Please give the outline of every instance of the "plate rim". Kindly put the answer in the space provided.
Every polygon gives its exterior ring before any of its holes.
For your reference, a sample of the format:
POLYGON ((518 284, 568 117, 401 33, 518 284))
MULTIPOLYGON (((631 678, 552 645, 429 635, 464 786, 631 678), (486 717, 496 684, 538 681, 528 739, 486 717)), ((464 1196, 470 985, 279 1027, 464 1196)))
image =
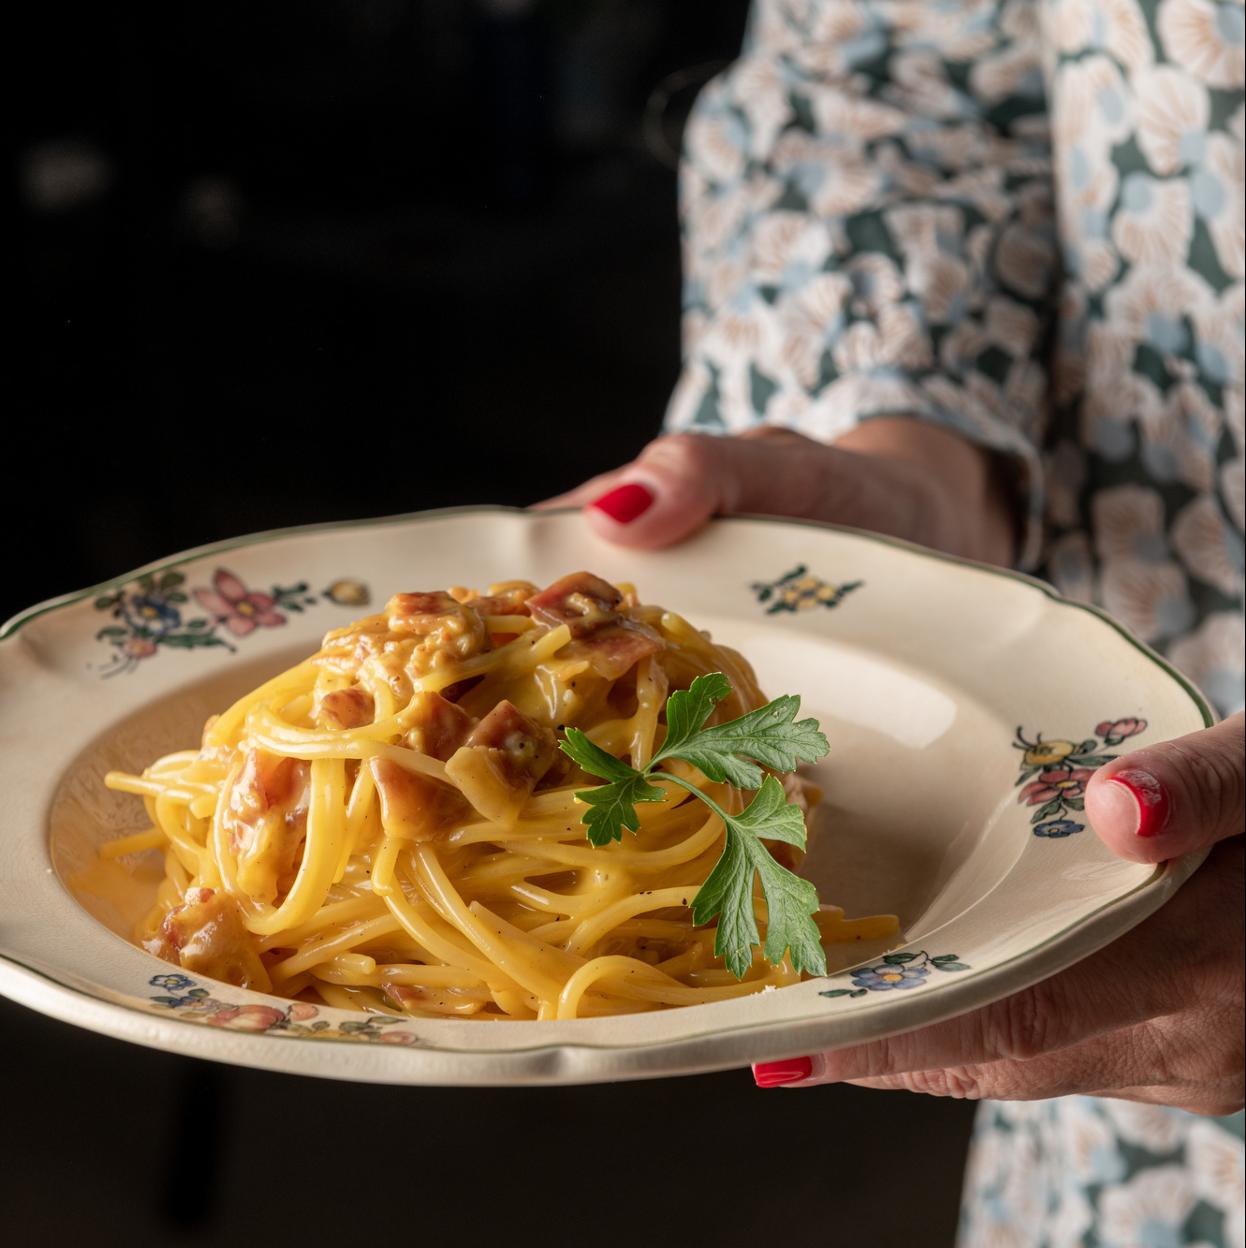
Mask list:
MULTIPOLYGON (((201 558, 243 548, 314 533, 421 522, 471 514, 511 515, 534 518, 580 512, 576 506, 537 509, 500 504, 469 504, 401 513, 378 517, 319 522, 257 531, 182 550, 84 588, 49 598, 19 611, 0 624, 0 643, 9 639, 34 620, 108 590, 124 586, 144 574, 171 569, 201 558)), ((1065 596, 1051 584, 1028 573, 940 551, 908 540, 851 526, 803 518, 743 512, 710 518, 712 524, 757 522, 843 533, 882 545, 1007 579, 1036 589, 1056 605, 1080 610, 1108 625, 1182 688, 1198 709, 1207 728, 1219 721, 1210 703, 1194 683, 1167 660, 1100 607, 1065 596)))
MULTIPOLYGON (((45 995, 38 990, 9 998, 58 1021, 159 1049, 208 1060, 238 1062, 252 1068, 401 1086, 443 1085, 458 1086, 561 1085, 647 1078, 651 1073, 644 1064, 568 1075, 558 1057, 638 1052, 647 1055, 674 1054, 689 1046, 723 1049, 742 1037, 757 1038, 761 1051, 755 1060, 774 1060, 819 1050, 817 1043, 764 1045, 787 1034, 815 1034, 832 1026, 834 1014, 738 1024, 695 1035, 640 1043, 608 1044, 569 1040, 541 1042, 502 1051, 416 1046, 396 1048, 367 1045, 343 1037, 327 1036, 314 1042, 317 1049, 327 1044, 361 1054, 350 1070, 306 1069, 301 1063, 274 1061, 288 1038, 291 1052, 307 1052, 305 1040, 229 1031, 216 1032, 196 1022, 97 995, 0 951, 0 970, 46 985, 43 992, 76 1003, 84 1000, 105 1017, 119 1014, 128 1024, 118 1032, 46 1012, 30 1000, 45 995), (446 1058, 484 1066, 500 1061, 510 1069, 480 1078, 438 1079, 427 1068, 446 1058), (513 1067, 539 1063, 542 1057, 556 1059, 551 1071, 516 1072, 513 1067), (223 1056, 202 1052, 205 1039, 227 1051, 223 1056), (144 1030, 138 1020, 146 1020, 149 1039, 135 1033, 144 1030)), ((1037 946, 1022 951, 966 979, 947 983, 938 995, 945 1004, 930 1009, 931 996, 878 1000, 855 1012, 855 1018, 881 1015, 884 1004, 895 1023, 838 1047, 874 1042, 921 1027, 935 1025, 1005 999, 994 994, 993 983, 1006 978, 1016 962, 1028 961, 1032 972, 1021 977, 1014 991, 1019 992, 1082 961, 1154 914, 1189 878, 1211 851, 1203 850, 1158 865, 1146 879, 1065 926, 1037 946), (1059 956, 1062 936, 1079 931, 1092 938, 1093 949, 1064 962, 1059 956), (1149 894, 1142 918, 1133 917, 1141 894, 1149 894), (921 1016, 916 1027, 902 1021, 909 1015, 921 1016), (1058 964, 1050 971, 1040 964, 1052 961, 1058 964), (1100 939, 1095 930, 1106 929, 1106 939, 1100 939)), ((708 1052, 690 1069, 666 1074, 708 1073, 737 1066, 725 1054, 708 1052)))
MULTIPOLYGON (((783 1034, 814 1033, 833 1024, 835 1014, 743 1022, 684 1037, 615 1044, 564 1039, 543 1041, 498 1052, 444 1046, 403 1048, 411 1059, 365 1058, 340 1074, 329 1064, 280 1060, 270 1037, 229 1032, 216 1037, 224 1053, 203 1052, 207 1029, 171 1015, 163 1014, 74 985, 0 948, 7 997, 62 1021, 158 1048, 264 1068, 392 1083, 552 1084, 644 1077, 652 1073, 644 1062, 609 1072, 575 1071, 574 1054, 675 1053, 688 1046, 705 1046, 707 1051, 687 1071, 722 1069, 736 1064, 722 1052, 738 1037, 749 1036, 778 1057, 793 1050, 775 1043, 783 1034), (550 1070, 500 1072, 484 1079, 437 1077, 434 1066, 441 1057, 470 1064, 500 1062, 507 1066, 538 1064, 543 1056, 553 1061, 550 1070), (44 1009, 34 1000, 50 998, 67 1003, 90 1002, 90 1012, 104 1022, 111 1016, 121 1024, 113 1029, 44 1009)), ((1002 978, 1014 979, 1018 991, 1083 959, 1154 913, 1190 876, 1206 855, 1197 854, 1159 865, 1135 886, 1076 918, 1036 946, 1026 948, 936 995, 946 1003, 941 1008, 925 994, 901 1007, 887 997, 854 1012, 854 1017, 877 1016, 885 1002, 896 1025, 871 1030, 871 1038, 881 1038, 961 1014, 997 997, 992 985, 1002 978), (1091 948, 1062 959, 1060 950, 1077 931, 1091 948), (1029 964, 1032 973, 1009 975, 1017 963, 1029 964), (917 1012, 921 1022, 902 1021, 917 1012)), ((180 551, 88 587, 39 602, 18 612, 0 626, 0 644, 14 639, 27 624, 141 577, 227 552, 301 537, 373 527, 412 525, 452 518, 517 516, 530 521, 578 513, 576 506, 542 509, 482 504, 281 527, 244 534, 180 551)), ((1033 575, 934 550, 910 541, 847 526, 797 518, 740 513, 710 522, 718 525, 762 524, 835 533, 1020 583, 1043 594, 1056 608, 1076 608, 1111 628, 1182 690, 1208 727, 1217 721, 1209 702, 1193 682, 1101 608, 1069 598, 1033 575)), ((346 1038, 326 1037, 336 1046, 347 1045, 372 1053, 394 1050, 388 1046, 363 1046, 346 1038)))

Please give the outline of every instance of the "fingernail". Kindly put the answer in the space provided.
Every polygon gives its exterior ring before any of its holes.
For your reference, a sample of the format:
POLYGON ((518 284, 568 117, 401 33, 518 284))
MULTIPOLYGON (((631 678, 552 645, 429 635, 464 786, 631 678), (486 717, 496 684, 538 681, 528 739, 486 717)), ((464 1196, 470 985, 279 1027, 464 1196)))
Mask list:
POLYGON ((1111 776, 1110 781, 1128 794, 1131 801, 1136 810, 1136 821, 1135 834, 1141 837, 1153 837, 1163 831, 1169 816, 1169 795, 1157 778, 1142 769, 1127 768, 1111 776))
POLYGON ((647 487, 637 482, 628 482, 617 486, 593 501, 590 505, 602 511, 617 523, 628 524, 645 512, 654 501, 654 495, 647 487))
POLYGON ((754 1064, 753 1070, 756 1086, 763 1088, 781 1086, 798 1082, 809 1078, 812 1074, 813 1064, 810 1057, 801 1057, 787 1060, 754 1064))

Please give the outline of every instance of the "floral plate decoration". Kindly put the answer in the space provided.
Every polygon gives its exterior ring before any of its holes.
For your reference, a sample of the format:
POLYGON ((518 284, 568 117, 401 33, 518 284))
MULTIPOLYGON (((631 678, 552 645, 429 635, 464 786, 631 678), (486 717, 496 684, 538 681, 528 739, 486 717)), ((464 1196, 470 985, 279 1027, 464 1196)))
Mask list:
POLYGON ((1146 719, 1128 718, 1099 722, 1094 735, 1077 742, 1064 739, 1044 740, 1040 732, 1034 741, 1029 741, 1019 725, 1013 745, 1023 751, 1020 773, 1015 783, 1021 787, 1017 801, 1037 808, 1030 819, 1034 836, 1058 840, 1081 831, 1086 826, 1072 815, 1084 812, 1084 797, 1086 785, 1096 769, 1118 756, 1109 749, 1145 731, 1148 726, 1146 719))
POLYGON ((309 1075, 397 1083, 535 1084, 656 1077, 731 1067, 879 1038, 985 1005, 1090 955, 1159 907, 1198 865, 1195 857, 1152 868, 1114 858, 1086 824, 1082 793, 1092 770, 1123 749, 1178 736, 1212 722, 1206 702, 1176 671, 1097 610, 1063 600, 1040 582, 861 533, 795 522, 738 518, 716 521, 675 550, 633 553, 595 543, 577 513, 475 508, 264 534, 172 557, 105 585, 29 609, 0 628, 0 792, 0 992, 36 1010, 116 1037, 194 1056, 309 1075), (141 824, 141 807, 101 783, 109 768, 139 769, 158 755, 197 742, 205 716, 317 648, 320 638, 395 592, 524 578, 540 583, 583 567, 637 585, 642 598, 676 611, 748 657, 769 693, 798 692, 831 741, 831 754, 810 772, 827 799, 811 816, 810 850, 803 867, 823 898, 851 915, 896 912, 902 931, 893 941, 828 946, 829 977, 727 1002, 605 1018, 483 1025, 472 1020, 381 1017, 261 994, 182 973, 129 942, 160 875, 142 853, 101 865, 98 845, 141 824))
POLYGON ((222 647, 232 652, 236 642, 259 628, 283 627, 292 613, 299 614, 325 600, 342 606, 363 607, 370 601, 367 585, 353 578, 339 578, 320 593, 311 593, 305 580, 286 586, 275 584, 265 592, 252 589, 226 567, 216 567, 208 584, 187 590, 185 574, 176 570, 141 574, 133 581, 100 594, 94 601, 95 610, 108 612, 111 622, 96 630, 95 638, 111 648, 111 657, 98 668, 104 677, 132 671, 140 661, 154 657, 162 647, 186 650, 205 647, 222 647), (187 610, 192 599, 198 613, 187 610))

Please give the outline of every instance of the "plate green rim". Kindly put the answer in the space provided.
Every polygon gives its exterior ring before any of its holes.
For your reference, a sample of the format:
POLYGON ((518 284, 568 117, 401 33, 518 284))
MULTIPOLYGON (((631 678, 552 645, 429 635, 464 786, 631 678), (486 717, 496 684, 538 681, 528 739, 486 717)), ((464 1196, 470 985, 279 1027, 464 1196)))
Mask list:
MULTIPOLYGON (((0 643, 16 635, 23 627, 39 617, 126 584, 144 574, 169 569, 216 554, 291 537, 356 528, 407 524, 458 516, 494 514, 527 516, 564 515, 579 510, 571 507, 539 511, 502 505, 467 505, 386 516, 292 526, 261 531, 211 543, 169 556, 82 590, 51 598, 19 612, 0 626, 0 643)), ((881 545, 1021 583, 1040 592, 1057 605, 1083 611, 1110 627, 1175 682, 1190 698, 1208 728, 1217 718, 1200 691, 1179 671, 1099 607, 1068 599, 1040 578, 926 548, 919 544, 846 526, 796 518, 741 514, 717 518, 713 523, 755 522, 843 533, 881 545)), ((197 1027, 192 1020, 162 1015, 136 1004, 115 1001, 70 984, 1 951, 0 960, 75 996, 83 996, 102 1005, 151 1019, 197 1027)), ((997 975, 1016 962, 1050 948, 1065 935, 1156 884, 1171 867, 1165 863, 1134 888, 1090 912, 1032 948, 992 966, 984 974, 997 975)), ((668 1048, 670 1041, 622 1045, 567 1041, 541 1043, 487 1055, 493 1058, 570 1049, 613 1051, 668 1048)), ((752 1032, 760 1034, 783 1027, 817 1021, 811 1016, 803 1019, 743 1024, 675 1042, 681 1044, 701 1039, 752 1032)), ((445 1054, 470 1058, 485 1056, 468 1049, 414 1047, 403 1052, 445 1054)), ((358 1042, 328 1037, 315 1043, 356 1046, 358 1042)), ((876 1010, 888 1002, 872 1002, 876 1010)), ((265 1041, 272 1038, 256 1036, 249 1039, 265 1041)))

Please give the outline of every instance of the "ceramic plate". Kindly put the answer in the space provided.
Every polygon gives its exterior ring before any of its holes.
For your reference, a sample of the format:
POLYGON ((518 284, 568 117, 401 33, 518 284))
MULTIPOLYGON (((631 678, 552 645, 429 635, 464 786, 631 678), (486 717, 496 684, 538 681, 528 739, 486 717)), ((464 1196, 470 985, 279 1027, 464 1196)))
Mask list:
POLYGON ((182 1054, 302 1074, 393 1083, 493 1084, 564 1083, 672 1075, 732 1067, 876 1038, 957 1014, 1007 995, 1092 953, 1159 907, 1198 865, 1189 859, 1154 868, 1117 860, 1086 825, 1081 790, 1092 767, 1127 749, 1186 733, 1213 721, 1204 699, 1164 662, 1097 611, 1062 600, 1041 583, 849 530, 761 519, 720 520, 674 551, 638 555, 597 543, 576 514, 469 509, 268 533, 175 556, 129 577, 28 610, 0 629, 0 992, 63 1021, 182 1054), (829 737, 832 752, 813 772, 828 797, 815 814, 806 874, 850 915, 897 912, 903 933, 887 947, 832 946, 829 977, 735 1001, 622 1017, 557 1022, 379 1021, 372 1017, 265 996, 178 971, 127 942, 127 934, 153 893, 160 864, 141 862, 121 879, 100 875, 98 843, 145 825, 139 803, 102 787, 107 769, 138 770, 162 753, 196 743, 205 716, 317 647, 321 635, 398 591, 526 577, 541 584, 580 567, 636 583, 644 599, 668 606, 751 658, 769 695, 798 691, 829 737), (216 613, 205 619, 198 591, 215 592, 216 613))

